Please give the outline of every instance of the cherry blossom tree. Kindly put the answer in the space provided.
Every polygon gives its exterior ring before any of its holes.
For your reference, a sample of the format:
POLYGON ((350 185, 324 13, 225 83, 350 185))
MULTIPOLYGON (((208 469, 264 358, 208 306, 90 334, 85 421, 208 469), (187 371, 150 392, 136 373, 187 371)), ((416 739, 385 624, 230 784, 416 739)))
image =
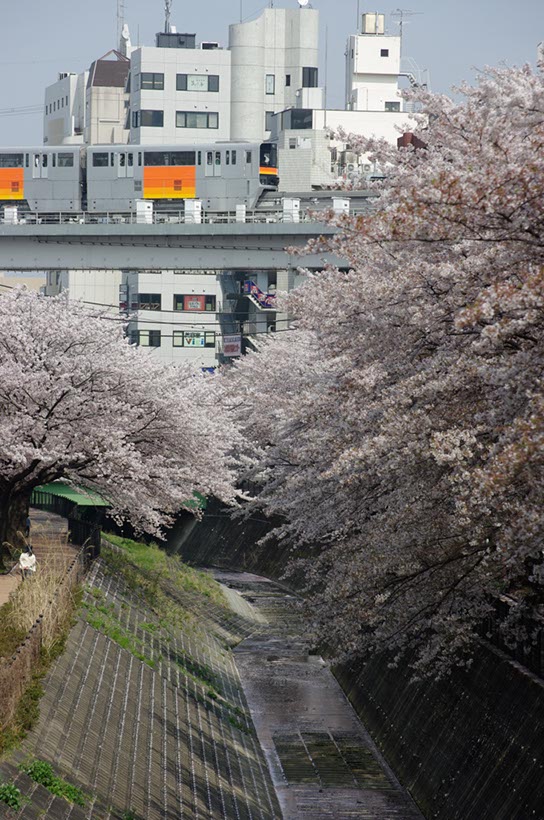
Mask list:
POLYGON ((128 344, 119 323, 110 317, 91 313, 79 304, 69 303, 65 296, 46 298, 21 289, 0 297, 0 544, 17 543, 17 532, 22 529, 33 487, 62 478, 102 493, 112 503, 113 513, 129 519, 135 526, 157 534, 181 507, 187 506, 196 490, 228 500, 233 497, 233 480, 227 460, 227 449, 233 443, 228 422, 210 391, 213 380, 184 367, 163 366, 142 349, 128 344))
POLYGON ((262 487, 252 503, 285 521, 275 534, 311 557, 297 564, 306 572, 308 609, 319 635, 344 658, 377 647, 415 651, 416 667, 444 671, 454 658, 467 658, 474 635, 500 593, 511 596, 509 635, 515 639, 520 617, 541 607, 542 589, 538 567, 543 550, 544 338, 544 87, 542 73, 524 69, 486 70, 475 87, 462 87, 460 102, 419 90, 413 93, 422 108, 413 128, 417 140, 403 148, 350 136, 350 146, 369 153, 385 172, 374 209, 365 216, 328 217, 339 229, 331 240, 313 242, 313 250, 334 251, 347 266, 309 275, 305 284, 289 297, 287 308, 296 318, 295 330, 267 340, 225 376, 225 394, 244 422, 247 441, 241 468, 262 487))

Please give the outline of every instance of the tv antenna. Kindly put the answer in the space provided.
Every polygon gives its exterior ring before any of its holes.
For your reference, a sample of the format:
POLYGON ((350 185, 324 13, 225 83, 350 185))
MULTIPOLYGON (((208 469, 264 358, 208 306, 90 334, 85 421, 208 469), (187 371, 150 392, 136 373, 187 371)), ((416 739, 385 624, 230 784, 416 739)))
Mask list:
POLYGON ((400 56, 402 56, 402 50, 403 28, 404 26, 409 20, 412 16, 423 14, 423 12, 412 11, 407 9, 402 9, 398 8, 391 12, 391 17, 398 20, 398 22, 400 33, 400 56))
POLYGON ((164 0, 165 16, 165 28, 164 30, 166 34, 170 33, 171 29, 170 20, 172 4, 173 0, 164 0))

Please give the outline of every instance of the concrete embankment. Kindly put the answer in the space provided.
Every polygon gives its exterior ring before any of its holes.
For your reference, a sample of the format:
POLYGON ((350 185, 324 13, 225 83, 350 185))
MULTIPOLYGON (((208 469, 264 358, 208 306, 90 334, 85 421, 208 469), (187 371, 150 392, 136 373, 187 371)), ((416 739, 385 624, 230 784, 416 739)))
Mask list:
MULTIPOLYGON (((405 666, 390 669, 388 656, 383 655, 374 657, 356 667, 335 669, 335 674, 379 748, 401 782, 409 790, 426 816, 443 820, 524 820, 544 818, 544 683, 501 652, 482 643, 478 648, 473 666, 468 670, 455 670, 447 680, 438 683, 410 682, 410 670, 405 666)), ((259 546, 257 542, 270 529, 266 520, 233 521, 217 506, 212 505, 203 521, 179 533, 177 545, 185 559, 197 564, 250 571, 276 579, 280 578, 291 555, 272 542, 259 546)))

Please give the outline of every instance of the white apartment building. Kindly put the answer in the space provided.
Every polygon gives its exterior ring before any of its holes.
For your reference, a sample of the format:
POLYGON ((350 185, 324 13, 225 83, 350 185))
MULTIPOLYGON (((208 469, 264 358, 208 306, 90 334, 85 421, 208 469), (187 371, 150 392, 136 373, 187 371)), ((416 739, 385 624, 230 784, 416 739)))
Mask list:
POLYGON ((128 96, 126 88, 130 65, 130 60, 118 51, 113 50, 93 62, 89 70, 78 74, 60 73, 58 81, 45 89, 44 132, 44 143, 53 145, 72 144, 103 144, 126 143, 128 139, 128 96))
POLYGON ((222 274, 216 270, 202 271, 165 270, 153 271, 124 272, 119 294, 121 310, 129 315, 128 334, 132 343, 145 347, 157 361, 173 363, 188 362, 196 368, 211 368, 217 366, 221 350, 222 334, 223 291, 221 284, 222 274))
POLYGON ((348 38, 346 50, 346 110, 335 110, 299 105, 274 116, 271 140, 278 143, 278 159, 281 190, 286 193, 325 187, 344 179, 348 182, 354 177, 371 176, 376 170, 365 156, 356 157, 345 143, 328 135, 342 127, 346 132, 384 139, 395 144, 401 132, 408 127, 409 115, 404 109, 399 89, 401 42, 401 36, 385 34, 385 15, 376 13, 366 13, 362 16, 361 33, 348 38))
POLYGON ((318 69, 319 11, 307 7, 300 7, 295 9, 267 8, 254 20, 244 23, 234 24, 229 27, 229 48, 232 58, 231 113, 231 139, 263 140, 269 136, 272 126, 272 115, 287 108, 303 105, 307 107, 323 107, 323 91, 319 86, 318 69))
POLYGON ((131 54, 130 104, 130 143, 144 144, 204 143, 231 139, 231 54, 216 43, 204 42, 197 46, 195 35, 170 32, 157 35, 156 47, 138 47, 131 54))

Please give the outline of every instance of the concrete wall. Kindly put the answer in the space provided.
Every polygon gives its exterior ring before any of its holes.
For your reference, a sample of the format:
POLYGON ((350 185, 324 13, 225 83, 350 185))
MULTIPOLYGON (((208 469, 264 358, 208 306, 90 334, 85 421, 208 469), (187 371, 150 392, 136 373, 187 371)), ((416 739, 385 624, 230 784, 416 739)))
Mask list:
MULTIPOLYGON (((407 664, 391 669, 387 655, 377 655, 353 667, 338 667, 335 673, 352 703, 400 780, 410 791, 427 817, 439 820, 525 820, 544 817, 544 683, 502 653, 482 643, 470 670, 455 670, 447 680, 437 683, 411 682, 407 664)), ((183 558, 199 565, 213 565, 251 571, 280 580, 289 555, 273 541, 263 545, 256 544, 270 529, 268 520, 256 516, 247 521, 234 522, 216 505, 212 503, 202 522, 182 525, 172 540, 171 547, 180 547, 183 558)))

